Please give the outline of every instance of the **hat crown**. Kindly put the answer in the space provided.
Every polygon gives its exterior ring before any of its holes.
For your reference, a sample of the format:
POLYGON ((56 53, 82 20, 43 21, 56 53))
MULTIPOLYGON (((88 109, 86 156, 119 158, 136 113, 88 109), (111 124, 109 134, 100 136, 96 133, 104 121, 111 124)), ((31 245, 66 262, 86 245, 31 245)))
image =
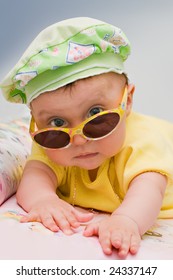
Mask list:
MULTIPOLYGON (((27 103, 27 86, 34 80, 39 80, 38 77, 43 73, 50 70, 55 70, 59 68, 64 68, 69 70, 69 65, 78 64, 79 67, 81 62, 97 53, 99 56, 99 61, 103 53, 111 53, 118 58, 116 67, 115 68, 115 72, 119 73, 123 71, 122 63, 118 62, 126 60, 130 52, 130 44, 124 33, 117 27, 99 20, 86 17, 79 17, 61 21, 50 26, 40 32, 33 42, 30 45, 16 65, 6 77, 1 85, 2 89, 7 100, 19 103, 27 103)), ((96 67, 96 61, 94 58, 94 67, 96 67)), ((92 69, 92 62, 90 59, 91 67, 92 69)), ((44 86, 44 91, 47 89, 44 86)), ((40 88, 39 91, 41 93, 40 88)))

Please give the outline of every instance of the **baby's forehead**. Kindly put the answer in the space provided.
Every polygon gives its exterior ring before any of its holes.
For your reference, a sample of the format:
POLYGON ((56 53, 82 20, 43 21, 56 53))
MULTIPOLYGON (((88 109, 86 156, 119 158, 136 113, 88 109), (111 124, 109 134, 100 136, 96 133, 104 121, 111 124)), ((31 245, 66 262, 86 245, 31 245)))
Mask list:
POLYGON ((124 86, 125 82, 126 84, 126 79, 123 74, 119 74, 112 72, 108 72, 110 73, 106 73, 89 77, 77 80, 71 83, 66 85, 60 89, 58 90, 63 90, 65 91, 69 89, 75 88, 79 88, 83 89, 84 87, 86 90, 86 87, 90 89, 91 88, 96 88, 101 89, 107 87, 105 88, 117 87, 115 86, 119 87, 124 86))
POLYGON ((54 91, 45 92, 41 94, 31 102, 31 109, 37 109, 45 107, 57 108, 61 109, 68 108, 69 104, 81 107, 84 103, 89 105, 87 106, 91 106, 94 104, 99 103, 106 104, 111 102, 115 103, 117 99, 119 100, 123 89, 125 85, 125 76, 117 74, 112 72, 113 73, 107 73, 81 79, 57 89, 53 90, 54 91))

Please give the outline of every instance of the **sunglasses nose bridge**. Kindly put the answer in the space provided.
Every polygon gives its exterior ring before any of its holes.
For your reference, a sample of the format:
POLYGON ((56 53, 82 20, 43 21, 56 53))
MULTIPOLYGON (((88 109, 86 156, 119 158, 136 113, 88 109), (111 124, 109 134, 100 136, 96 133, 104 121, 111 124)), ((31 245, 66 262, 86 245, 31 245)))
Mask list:
POLYGON ((83 135, 82 129, 81 128, 77 128, 73 130, 71 134, 72 139, 75 135, 83 135))
POLYGON ((83 134, 83 133, 82 129, 78 127, 79 128, 72 129, 70 137, 70 141, 71 145, 72 143, 76 145, 80 145, 84 143, 83 142, 85 138, 83 134), (77 135, 78 135, 81 137, 73 137, 77 135))

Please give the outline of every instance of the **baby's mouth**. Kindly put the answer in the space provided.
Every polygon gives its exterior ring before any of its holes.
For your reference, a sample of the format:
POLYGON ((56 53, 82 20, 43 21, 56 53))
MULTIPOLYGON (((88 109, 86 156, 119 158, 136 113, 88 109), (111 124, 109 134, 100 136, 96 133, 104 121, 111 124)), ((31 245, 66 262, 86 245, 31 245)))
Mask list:
POLYGON ((94 157, 98 155, 98 153, 84 153, 82 154, 81 154, 75 157, 75 158, 80 159, 88 159, 94 157))

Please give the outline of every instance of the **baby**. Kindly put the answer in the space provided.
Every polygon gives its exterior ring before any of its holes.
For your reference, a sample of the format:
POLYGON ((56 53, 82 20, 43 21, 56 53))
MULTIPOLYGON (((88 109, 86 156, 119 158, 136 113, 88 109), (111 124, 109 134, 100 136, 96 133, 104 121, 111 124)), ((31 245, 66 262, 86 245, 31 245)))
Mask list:
POLYGON ((11 102, 24 103, 30 107, 32 118, 31 117, 30 133, 33 140, 32 152, 27 161, 17 193, 17 201, 29 214, 20 220, 26 222, 37 221, 42 223, 49 229, 55 232, 61 230, 68 235, 74 234, 74 229, 87 222, 83 234, 87 237, 94 235, 98 236, 103 252, 109 256, 114 248, 122 259, 129 253, 136 254, 140 245, 141 237, 153 224, 157 217, 164 218, 173 218, 173 125, 164 121, 132 112, 132 104, 135 85, 129 82, 124 69, 124 63, 130 52, 130 44, 124 33, 116 27, 101 21, 89 18, 73 18, 55 24, 43 30, 29 47, 18 63, 1 84, 4 96, 11 102), (92 221, 93 214, 89 211, 83 213, 73 206, 84 207, 110 213, 106 218, 98 222, 92 221))

